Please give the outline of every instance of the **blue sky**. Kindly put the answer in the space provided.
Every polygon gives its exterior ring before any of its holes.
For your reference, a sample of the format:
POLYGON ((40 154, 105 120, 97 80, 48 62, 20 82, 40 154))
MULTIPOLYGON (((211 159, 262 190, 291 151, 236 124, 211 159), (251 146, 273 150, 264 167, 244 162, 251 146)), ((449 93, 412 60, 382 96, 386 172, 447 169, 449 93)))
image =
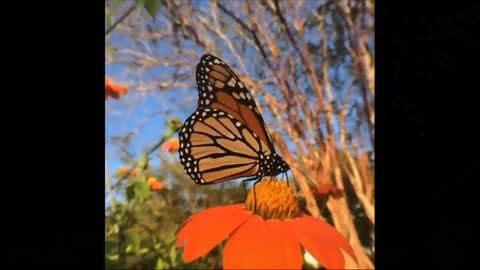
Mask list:
MULTIPOLYGON (((118 101, 110 99, 105 103, 106 109, 106 138, 113 136, 123 136, 129 132, 136 132, 128 151, 133 154, 135 159, 138 159, 142 151, 146 150, 158 142, 165 132, 165 123, 168 118, 173 117, 179 118, 182 122, 196 109, 197 95, 197 90, 193 87, 187 90, 179 89, 163 92, 157 90, 149 94, 143 94, 129 87, 129 95, 121 97, 118 101), (179 107, 178 103, 191 99, 193 101, 188 104, 179 107), (151 115, 141 128, 139 122, 145 119, 151 115), (168 110, 168 113, 157 113, 168 110)), ((127 73, 127 68, 123 65, 114 64, 116 65, 107 65, 105 71, 107 76, 111 77, 115 82, 129 86, 138 78, 127 73)), ((119 156, 110 142, 107 142, 106 147, 108 155, 107 163, 108 169, 111 174, 115 172, 120 165, 126 165, 117 157, 119 156)), ((132 40, 125 36, 117 34, 114 30, 106 39, 117 48, 126 48, 135 44, 132 40)), ((165 78, 171 75, 172 68, 161 67, 150 70, 139 75, 146 80, 165 78)), ((160 42, 156 49, 159 56, 164 55, 168 55, 169 45, 160 42)), ((222 57, 228 64, 233 65, 235 58, 226 52, 222 57)), ((153 167, 159 165, 158 157, 158 153, 151 154, 153 167)), ((195 74, 192 67, 189 83, 193 86, 195 82, 195 74)), ((273 124, 269 117, 265 117, 268 126, 273 124)), ((345 78, 346 73, 340 70, 340 76, 345 78)), ((261 98, 256 97, 258 101, 262 102, 261 98)), ((206 1, 199 1, 204 5, 206 1)), ((205 52, 198 51, 199 55, 205 52)), ((268 90, 275 91, 275 89, 269 89, 268 90)), ((346 89, 342 89, 343 94, 346 89)), ((108 196, 105 201, 108 202, 108 196)))

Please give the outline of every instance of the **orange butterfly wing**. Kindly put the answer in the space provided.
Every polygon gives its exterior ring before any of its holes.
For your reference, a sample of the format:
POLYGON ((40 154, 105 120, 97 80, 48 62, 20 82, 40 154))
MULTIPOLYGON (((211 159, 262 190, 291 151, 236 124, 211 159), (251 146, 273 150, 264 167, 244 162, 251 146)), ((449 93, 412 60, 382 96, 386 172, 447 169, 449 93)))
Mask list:
POLYGON ((198 107, 204 107, 217 108, 229 114, 246 126, 247 126, 274 152, 274 147, 270 135, 264 121, 250 92, 228 65, 224 63, 221 59, 209 54, 205 54, 200 60, 196 70, 196 76, 199 93, 198 107))

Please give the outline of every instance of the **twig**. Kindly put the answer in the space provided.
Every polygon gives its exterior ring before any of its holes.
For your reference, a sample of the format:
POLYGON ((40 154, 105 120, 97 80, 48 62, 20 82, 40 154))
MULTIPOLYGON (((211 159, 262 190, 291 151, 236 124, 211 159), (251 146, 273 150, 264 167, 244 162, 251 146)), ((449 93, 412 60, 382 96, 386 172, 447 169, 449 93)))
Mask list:
POLYGON ((139 0, 135 0, 134 4, 115 22, 109 27, 107 29, 105 33, 105 37, 106 36, 119 24, 124 20, 134 11, 139 0))

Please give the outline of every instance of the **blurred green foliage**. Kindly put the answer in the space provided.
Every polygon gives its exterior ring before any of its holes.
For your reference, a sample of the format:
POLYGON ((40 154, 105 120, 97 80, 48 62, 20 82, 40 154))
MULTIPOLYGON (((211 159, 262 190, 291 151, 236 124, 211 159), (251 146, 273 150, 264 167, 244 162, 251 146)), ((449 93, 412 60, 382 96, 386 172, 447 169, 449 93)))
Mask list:
POLYGON ((153 168, 147 167, 143 170, 145 161, 139 163, 137 170, 137 175, 128 177, 115 189, 115 202, 106 209, 105 226, 106 239, 105 244, 105 269, 216 269, 221 268, 222 258, 218 246, 205 257, 193 263, 184 263, 181 253, 182 249, 176 249, 176 231, 182 223, 191 215, 203 209, 224 204, 241 203, 245 197, 245 193, 241 184, 226 184, 222 187, 200 186, 195 184, 183 174, 183 168, 167 154, 161 153, 162 168, 153 168), (164 184, 164 188, 160 190, 152 190, 146 180, 152 176, 164 184))

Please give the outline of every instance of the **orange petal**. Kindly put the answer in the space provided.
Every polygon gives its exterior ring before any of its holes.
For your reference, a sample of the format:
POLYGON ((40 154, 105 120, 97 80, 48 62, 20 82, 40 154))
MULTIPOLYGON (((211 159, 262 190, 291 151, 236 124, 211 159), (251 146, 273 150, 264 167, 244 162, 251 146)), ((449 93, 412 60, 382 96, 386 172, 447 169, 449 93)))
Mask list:
POLYGON ((225 247, 223 263, 224 269, 301 269, 302 265, 302 257, 299 242, 289 233, 288 229, 282 221, 265 221, 261 218, 257 216, 251 216, 248 220, 237 229, 231 236, 225 247))
POLYGON ((284 222, 277 220, 266 221, 267 232, 266 236, 271 236, 266 243, 271 243, 267 249, 265 250, 268 256, 274 262, 276 262, 275 268, 280 269, 302 269, 302 257, 301 248, 300 244, 298 240, 290 230, 288 226, 284 222))
POLYGON ((342 234, 329 224, 325 222, 307 215, 304 214, 300 217, 286 222, 291 229, 295 231, 300 242, 321 265, 328 269, 341 269, 345 268, 345 261, 341 249, 342 249, 353 258, 356 260, 356 258, 352 248, 342 234))
POLYGON ((162 147, 162 150, 166 152, 169 152, 171 148, 172 148, 171 143, 169 140, 168 142, 164 143, 162 147))
POLYGON ((148 184, 150 185, 156 182, 157 182, 157 181, 156 177, 149 177, 147 181, 148 184))
POLYGON ((182 226, 179 231, 177 243, 177 247, 181 246, 185 241, 183 255, 186 262, 191 262, 206 254, 229 235, 234 230, 248 218, 249 212, 245 211, 243 204, 238 204, 232 205, 218 207, 207 209, 196 214, 189 218, 182 226))
POLYGON ((162 149, 163 150, 167 152, 171 152, 172 153, 178 151, 179 147, 179 140, 175 138, 172 138, 167 142, 163 144, 162 149))
POLYGON ((170 150, 173 152, 178 151, 180 145, 179 140, 174 138, 174 140, 173 138, 170 142, 170 150))
POLYGON ((105 78, 105 98, 106 100, 108 96, 110 96, 115 99, 118 99, 120 95, 125 95, 128 93, 128 89, 125 86, 115 83, 111 80, 106 77, 105 78))
POLYGON ((154 182, 149 184, 151 188, 151 189, 156 190, 162 190, 164 187, 163 183, 159 182, 154 182))

